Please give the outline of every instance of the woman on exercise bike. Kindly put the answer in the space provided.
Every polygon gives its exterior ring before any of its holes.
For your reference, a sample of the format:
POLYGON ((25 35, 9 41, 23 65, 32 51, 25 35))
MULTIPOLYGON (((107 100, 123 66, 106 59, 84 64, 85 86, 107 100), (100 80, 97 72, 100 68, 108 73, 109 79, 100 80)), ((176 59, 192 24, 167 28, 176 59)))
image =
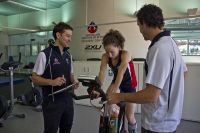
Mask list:
MULTIPOLYGON (((130 55, 128 51, 124 50, 123 51, 125 39, 119 31, 111 29, 103 38, 103 42, 102 43, 104 47, 105 51, 105 52, 102 56, 99 77, 99 78, 102 84, 104 80, 106 75, 107 64, 110 67, 114 75, 112 82, 107 91, 107 94, 112 93, 117 93, 119 89, 119 91, 125 93, 132 93, 136 92, 136 89, 137 83, 134 68, 134 66, 130 55)), ((134 115, 134 104, 130 103, 126 103, 125 112, 126 117, 128 121, 128 129, 129 133, 135 133, 136 131, 136 121, 134 115)))

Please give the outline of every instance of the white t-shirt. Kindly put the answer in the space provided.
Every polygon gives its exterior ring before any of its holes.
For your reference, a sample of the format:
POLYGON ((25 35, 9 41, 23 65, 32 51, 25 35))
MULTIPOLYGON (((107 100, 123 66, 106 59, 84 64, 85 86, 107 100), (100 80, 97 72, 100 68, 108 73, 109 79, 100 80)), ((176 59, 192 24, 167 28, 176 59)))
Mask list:
MULTIPOLYGON (((42 75, 44 72, 46 68, 45 69, 46 65, 46 61, 47 63, 48 59, 46 59, 46 56, 44 52, 40 52, 35 63, 35 65, 33 71, 34 72, 38 75, 42 75)), ((72 64, 71 69, 71 73, 73 73, 73 66, 72 55, 71 57, 71 66, 72 64)))
POLYGON ((148 73, 146 77, 145 83, 153 85, 161 89, 161 93, 157 102, 150 104, 143 104, 141 112, 142 122, 142 127, 148 130, 156 132, 172 132, 176 130, 177 126, 180 122, 182 111, 184 95, 184 73, 187 69, 186 65, 183 60, 180 52, 176 44, 173 39, 169 36, 163 36, 151 47, 149 49, 147 55, 146 62, 148 66, 148 73), (168 102, 170 78, 171 73, 172 75, 171 89, 169 107, 168 109, 168 102), (172 70, 173 67, 173 72, 172 70))

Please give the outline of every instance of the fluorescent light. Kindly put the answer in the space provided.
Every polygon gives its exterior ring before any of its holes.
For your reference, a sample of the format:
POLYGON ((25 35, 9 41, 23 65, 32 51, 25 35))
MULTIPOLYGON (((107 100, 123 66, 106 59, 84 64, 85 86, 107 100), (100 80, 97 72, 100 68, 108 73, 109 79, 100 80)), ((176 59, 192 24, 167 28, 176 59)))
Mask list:
POLYGON ((46 10, 34 7, 27 5, 17 2, 10 0, 7 1, 7 2, 15 4, 21 6, 29 8, 35 10, 41 11, 45 11, 46 10))
POLYGON ((15 30, 28 31, 35 32, 39 30, 29 29, 19 28, 15 27, 17 28, 13 27, 6 27, 0 26, 0 28, 11 29, 15 30))

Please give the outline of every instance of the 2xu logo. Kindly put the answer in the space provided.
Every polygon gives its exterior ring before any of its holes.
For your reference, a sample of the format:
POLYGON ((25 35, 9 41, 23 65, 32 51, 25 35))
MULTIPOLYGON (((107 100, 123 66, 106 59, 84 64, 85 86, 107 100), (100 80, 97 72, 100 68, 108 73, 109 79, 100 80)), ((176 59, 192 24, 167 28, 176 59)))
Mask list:
POLYGON ((86 45, 85 50, 100 50, 102 46, 103 45, 86 45))

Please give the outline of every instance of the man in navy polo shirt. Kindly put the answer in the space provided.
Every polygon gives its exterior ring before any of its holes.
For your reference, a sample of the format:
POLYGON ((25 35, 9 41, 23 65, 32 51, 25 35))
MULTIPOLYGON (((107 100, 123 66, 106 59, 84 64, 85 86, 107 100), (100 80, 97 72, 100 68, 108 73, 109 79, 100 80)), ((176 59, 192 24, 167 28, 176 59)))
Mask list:
MULTIPOLYGON (((72 57, 68 51, 67 51, 70 44, 73 28, 69 25, 65 23, 61 22, 56 24, 53 30, 53 36, 55 40, 55 45, 52 44, 47 48, 40 52, 37 58, 33 71, 32 78, 33 82, 41 86, 42 86, 43 98, 43 105, 42 103, 44 122, 44 133, 57 133, 58 127, 60 133, 70 133, 73 121, 74 109, 73 104, 73 100, 71 96, 68 91, 63 92, 58 94, 49 96, 50 94, 71 84, 77 83, 74 78, 73 73, 72 61, 72 57)), ((76 89, 79 86, 75 86, 76 89)))
POLYGON ((124 101, 129 102, 138 103, 142 104, 141 114, 142 120, 142 133, 175 133, 178 125, 180 123, 182 112, 184 93, 184 73, 188 70, 183 60, 180 52, 174 40, 170 36, 170 32, 163 30, 164 22, 162 11, 159 7, 149 4, 150 5, 145 5, 138 11, 137 16, 137 23, 139 27, 140 31, 143 36, 145 40, 150 40, 151 42, 150 46, 149 46, 145 64, 146 77, 145 81, 146 85, 144 89, 135 93, 113 94, 108 96, 108 103, 117 103, 120 101, 124 101))

